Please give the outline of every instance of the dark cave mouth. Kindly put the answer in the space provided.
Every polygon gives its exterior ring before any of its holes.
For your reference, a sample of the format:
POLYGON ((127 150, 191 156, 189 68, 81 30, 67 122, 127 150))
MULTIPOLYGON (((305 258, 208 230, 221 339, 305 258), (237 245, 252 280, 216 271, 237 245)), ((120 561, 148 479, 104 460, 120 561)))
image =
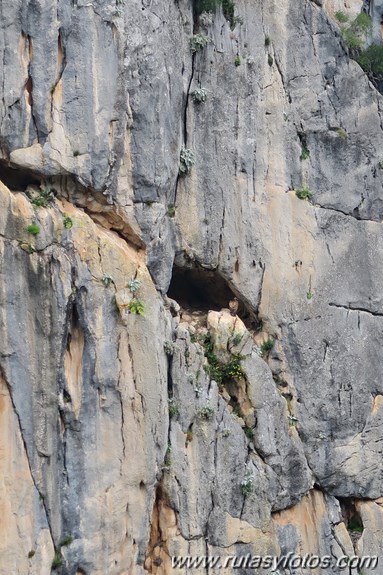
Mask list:
POLYGON ((237 293, 234 292, 225 278, 217 271, 204 268, 202 266, 186 267, 181 267, 174 264, 172 277, 167 294, 169 298, 175 300, 184 310, 197 311, 206 313, 211 310, 214 311, 219 311, 224 308, 228 309, 230 300, 237 296, 239 302, 238 316, 244 322, 247 327, 253 329, 256 322, 256 315, 248 309, 237 293))
POLYGON ((35 185, 40 186, 43 179, 31 170, 24 168, 11 168, 6 161, 0 159, 0 179, 9 190, 16 192, 24 192, 29 185, 35 185))

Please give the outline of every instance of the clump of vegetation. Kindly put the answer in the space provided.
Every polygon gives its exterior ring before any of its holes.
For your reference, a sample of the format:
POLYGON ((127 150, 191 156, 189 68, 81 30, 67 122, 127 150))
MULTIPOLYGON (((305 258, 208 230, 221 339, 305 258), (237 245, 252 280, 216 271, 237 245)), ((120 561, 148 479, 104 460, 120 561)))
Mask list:
POLYGON ((342 36, 345 43, 349 50, 352 57, 358 56, 362 50, 368 35, 371 29, 371 18, 366 12, 362 12, 354 19, 352 23, 347 26, 345 25, 348 21, 347 16, 339 11, 337 20, 344 26, 341 26, 342 36))
POLYGON ((241 59, 239 55, 237 55, 234 60, 234 63, 236 67, 240 66, 241 64, 241 59))
POLYGON ((246 496, 253 492, 254 486, 254 481, 251 472, 247 469, 245 476, 240 485, 241 491, 244 496, 246 496))
POLYGON ((244 428, 244 432, 248 439, 252 440, 254 437, 254 432, 252 428, 247 426, 244 428))
POLYGON ((201 88, 196 88, 192 93, 191 91, 191 96, 194 102, 197 103, 202 103, 206 101, 207 99, 207 91, 205 88, 199 87, 201 88))
POLYGON ((303 145, 300 157, 301 160, 307 160, 310 156, 310 152, 306 146, 304 145, 303 145))
POLYGON ((191 429, 189 429, 186 433, 186 444, 190 443, 193 439, 193 433, 191 429))
POLYGON ((358 55, 357 61, 362 68, 367 74, 372 82, 375 84, 382 81, 383 77, 383 45, 373 44, 365 50, 358 55))
POLYGON ((265 37, 264 45, 265 43, 265 47, 268 47, 271 43, 270 37, 268 36, 265 37))
POLYGON ((29 551, 28 555, 28 559, 30 559, 34 557, 35 553, 35 552, 36 551, 32 550, 30 551, 29 551))
POLYGON ((171 446, 169 443, 165 454, 163 469, 165 470, 169 470, 171 467, 171 446))
POLYGON ((192 53, 195 53, 201 50, 209 43, 209 39, 204 33, 200 32, 191 37, 190 40, 190 48, 192 53))
POLYGON ((109 287, 109 286, 113 281, 113 279, 111 275, 105 274, 102 278, 101 280, 105 287, 109 287))
POLYGON ((139 315, 143 316, 145 311, 145 305, 143 301, 136 298, 134 298, 129 302, 128 307, 129 311, 133 314, 139 315))
POLYGON ((128 283, 128 288, 131 292, 132 294, 136 294, 139 289, 141 285, 141 283, 139 279, 133 278, 128 283))
POLYGON ((190 149, 183 147, 182 148, 180 154, 180 158, 179 171, 181 175, 182 175, 186 174, 190 172, 192 167, 195 163, 195 159, 194 152, 190 149))
POLYGON ((35 249, 30 243, 19 241, 19 243, 18 244, 21 249, 27 253, 30 254, 34 253, 36 251, 35 249))
POLYGON ((306 295, 308 300, 311 300, 312 299, 314 294, 310 291, 312 290, 309 290, 306 295))
POLYGON ((178 407, 173 398, 168 399, 168 403, 169 417, 173 419, 177 418, 179 414, 179 410, 178 407))
POLYGON ((264 357, 268 355, 272 349, 274 345, 274 341, 272 338, 268 338, 266 341, 262 342, 262 343, 260 346, 260 353, 262 357, 264 357))
POLYGON ((223 11, 224 17, 229 21, 231 29, 233 29, 237 23, 242 22, 239 18, 234 16, 234 12, 235 6, 233 0, 196 0, 196 14, 199 15, 203 12, 215 12, 221 5, 223 11))
POLYGON ((73 226, 73 221, 68 215, 64 215, 63 222, 64 227, 67 229, 71 229, 73 226))
POLYGON ((339 138, 344 141, 345 140, 347 139, 347 133, 344 128, 343 129, 342 127, 338 129, 337 132, 339 138))
POLYGON ((69 535, 65 536, 61 539, 59 544, 60 546, 61 547, 70 545, 74 540, 73 536, 69 535))
POLYGON ((355 533, 363 533, 364 529, 362 524, 357 520, 355 518, 351 518, 348 522, 347 527, 348 531, 355 533))
POLYGON ((40 228, 37 224, 33 223, 26 227, 26 231, 30 234, 35 236, 39 234, 40 232, 40 228))
POLYGON ((198 414, 200 418, 208 420, 213 418, 215 413, 215 410, 208 404, 207 404, 199 410, 198 414))
POLYGON ((169 217, 173 218, 174 217, 176 212, 175 207, 173 204, 170 204, 168 207, 167 212, 169 217))
POLYGON ((51 568, 54 569, 56 569, 62 566, 63 564, 62 556, 60 552, 56 552, 52 562, 51 568))
POLYGON ((340 23, 344 23, 348 22, 349 18, 346 14, 346 13, 342 11, 339 11, 335 12, 335 17, 340 23))
POLYGON ((230 360, 225 363, 220 361, 214 353, 214 347, 209 333, 205 338, 203 342, 205 353, 208 363, 206 370, 213 379, 220 385, 226 379, 243 377, 244 375, 240 362, 245 357, 235 353, 230 360))
POLYGON ((304 186, 295 190, 295 193, 298 198, 303 200, 307 200, 311 199, 312 195, 312 194, 307 185, 304 185, 304 186))
POLYGON ((231 338, 231 342, 232 346, 236 347, 237 346, 241 343, 242 339, 242 335, 241 335, 237 333, 231 338))
POLYGON ((274 62, 273 58, 269 53, 268 58, 268 65, 271 67, 272 66, 274 62))
POLYGON ((51 188, 47 187, 42 187, 39 191, 37 195, 28 194, 31 203, 36 207, 48 207, 50 203, 54 200, 54 194, 51 188))

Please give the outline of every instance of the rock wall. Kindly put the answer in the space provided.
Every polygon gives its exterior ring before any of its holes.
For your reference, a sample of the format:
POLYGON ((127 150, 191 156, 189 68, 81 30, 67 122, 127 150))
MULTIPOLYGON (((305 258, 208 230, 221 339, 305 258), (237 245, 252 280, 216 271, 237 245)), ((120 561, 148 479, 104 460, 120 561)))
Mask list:
MULTIPOLYGON (((222 11, 198 16, 190 0, 59 0, 5 0, 1 3, 0 162, 0 508, 2 512, 0 574, 125 575, 172 574, 172 555, 221 556, 316 554, 333 557, 375 555, 383 562, 382 469, 383 371, 381 359, 383 255, 381 224, 383 213, 383 98, 347 53, 334 14, 338 9, 357 15, 363 2, 326 2, 306 0, 236 0, 234 16, 222 11), (179 171, 181 148, 192 150, 195 163, 187 175, 179 171), (193 54, 189 39, 198 32, 207 36, 206 46, 193 54), (201 88, 206 96, 198 103, 195 93, 201 88)), ((294 569, 296 575, 344 573, 332 563, 331 567, 294 569)), ((248 573, 229 564, 219 573, 248 573)), ((380 573, 378 569, 363 567, 364 575, 380 573)), ((192 573, 215 572, 201 566, 192 573)))

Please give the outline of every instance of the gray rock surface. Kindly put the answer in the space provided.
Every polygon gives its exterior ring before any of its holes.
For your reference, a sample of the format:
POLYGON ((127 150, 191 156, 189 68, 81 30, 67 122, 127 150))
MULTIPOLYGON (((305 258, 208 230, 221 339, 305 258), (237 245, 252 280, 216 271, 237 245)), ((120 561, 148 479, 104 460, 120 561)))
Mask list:
MULTIPOLYGON (((189 0, 76 0, 3 0, 0 7, 0 431, 0 508, 2 512, 0 574, 47 575, 53 570, 64 575, 166 575, 172 573, 171 555, 231 556, 300 554, 382 556, 382 365, 381 361, 383 254, 381 231, 383 212, 382 97, 347 53, 334 13, 342 9, 355 18, 363 2, 334 0, 235 1, 235 20, 230 27, 221 8, 198 19, 189 0), (181 148, 192 150, 196 161, 187 175, 178 173, 181 148), (189 38, 199 31, 207 35, 208 44, 193 55, 189 38), (226 309, 234 295, 239 299, 237 318, 226 309), (206 102, 194 102, 193 91, 206 89, 206 102), (310 201, 299 199, 295 191, 303 188, 311 193, 310 201), (52 193, 38 208, 36 196, 52 193)), ((373 36, 379 41, 377 23, 380 3, 372 2, 373 36)), ((296 575, 329 574, 328 568, 302 569, 296 575)), ((239 571, 228 565, 228 575, 239 571)))

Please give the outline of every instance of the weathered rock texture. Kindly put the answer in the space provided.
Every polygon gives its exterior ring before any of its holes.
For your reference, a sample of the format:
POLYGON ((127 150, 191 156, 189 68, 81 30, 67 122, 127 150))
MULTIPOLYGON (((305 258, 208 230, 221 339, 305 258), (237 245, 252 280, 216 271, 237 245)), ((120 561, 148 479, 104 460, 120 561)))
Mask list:
MULTIPOLYGON (((2 0, 0 7, 0 435, 0 575, 47 575, 52 571, 66 575, 166 575, 172 573, 172 555, 228 556, 305 554, 379 556, 378 570, 363 568, 363 574, 381 573, 383 561, 383 365, 381 360, 383 260, 383 100, 357 64, 349 58, 333 13, 343 9, 353 17, 361 10, 361 0, 236 0, 232 26, 221 11, 198 18, 190 0, 2 0), (178 175, 181 147, 194 150, 195 164, 188 175, 178 175), (189 38, 198 31, 208 35, 208 46, 192 55, 189 38), (42 208, 30 203, 42 187, 53 195, 42 208), (207 102, 196 103, 191 95, 198 87, 207 90, 207 102), (239 299, 238 318, 225 309, 234 295, 239 299), (299 200, 294 190, 309 188, 311 201, 299 200), (144 303, 144 315, 131 312, 138 299, 144 303), (26 229, 33 223, 39 227, 36 236, 26 229), (138 279, 136 295, 129 281, 138 279)), ((335 567, 295 570, 296 575, 345 572, 335 567)), ((378 0, 370 6, 378 39, 378 0)), ((229 566, 218 573, 248 573, 229 566)), ((206 574, 206 566, 192 571, 206 574)))

